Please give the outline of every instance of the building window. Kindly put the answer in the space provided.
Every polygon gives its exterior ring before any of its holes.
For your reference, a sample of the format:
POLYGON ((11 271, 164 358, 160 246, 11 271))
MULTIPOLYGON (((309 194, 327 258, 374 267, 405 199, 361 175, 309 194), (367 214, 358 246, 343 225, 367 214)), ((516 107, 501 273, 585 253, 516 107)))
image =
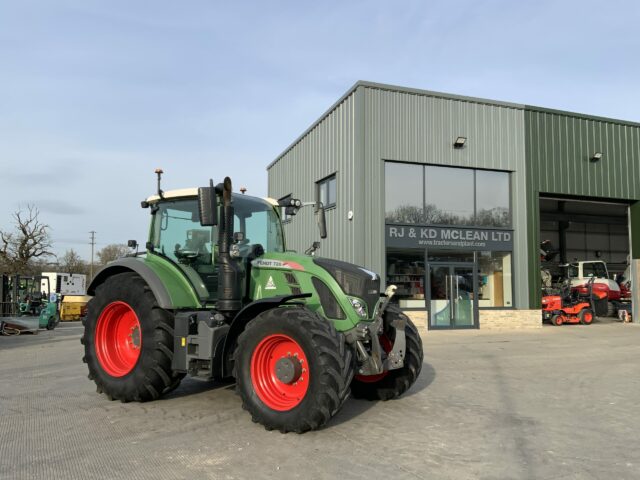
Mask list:
POLYGON ((510 185, 510 172, 389 162, 385 162, 385 223, 437 225, 474 226, 494 228, 511 228, 510 185))
POLYGON ((512 252, 484 251, 478 253, 478 272, 479 276, 478 293, 478 305, 480 308, 485 307, 509 307, 513 306, 512 277, 512 252))
POLYGON ((318 182, 317 183, 317 200, 321 202, 325 208, 335 207, 336 203, 336 198, 337 186, 336 175, 334 174, 318 182))
POLYGON ((424 194, 425 202, 424 223, 432 225, 474 225, 474 171, 470 169, 451 168, 447 167, 427 166, 425 170, 425 185, 424 194))
POLYGON ((510 191, 509 174, 506 172, 477 170, 475 173, 476 177, 476 225, 490 227, 511 227, 510 191))
POLYGON ((423 205, 424 169, 422 165, 396 163, 386 162, 385 167, 385 217, 387 223, 410 224, 418 224, 423 223, 423 205))
MULTIPOLYGON (((286 212, 287 207, 280 207, 280 214, 282 222, 286 222, 291 220, 292 216, 287 214, 287 210, 286 212)), ((280 202, 286 201, 287 202, 291 200, 293 194, 289 194, 279 199, 279 203, 280 202)))

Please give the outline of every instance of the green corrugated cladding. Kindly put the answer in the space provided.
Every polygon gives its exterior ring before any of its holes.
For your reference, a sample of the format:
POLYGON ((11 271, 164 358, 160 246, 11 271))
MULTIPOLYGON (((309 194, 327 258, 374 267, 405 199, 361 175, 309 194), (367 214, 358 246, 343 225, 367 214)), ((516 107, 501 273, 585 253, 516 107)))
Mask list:
MULTIPOLYGON (((640 124, 571 114, 532 107, 525 107, 525 139, 527 178, 527 206, 529 242, 529 294, 531 307, 540 306, 539 249, 539 194, 569 195, 633 201, 640 200, 640 124), (589 161, 595 152, 602 152, 603 158, 598 162, 589 161)), ((640 202, 631 207, 632 258, 640 258, 640 202)))

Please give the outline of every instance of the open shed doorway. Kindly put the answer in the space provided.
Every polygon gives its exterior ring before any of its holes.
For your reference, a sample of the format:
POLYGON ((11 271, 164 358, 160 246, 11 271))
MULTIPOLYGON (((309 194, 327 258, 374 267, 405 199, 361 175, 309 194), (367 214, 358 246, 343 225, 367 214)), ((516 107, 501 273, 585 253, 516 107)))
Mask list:
POLYGON ((558 289, 564 282, 575 286, 577 277, 586 278, 597 277, 596 283, 607 283, 608 300, 606 313, 600 312, 599 316, 611 317, 616 316, 620 305, 618 300, 624 300, 625 290, 621 285, 629 276, 629 207, 628 203, 590 199, 562 198, 540 195, 540 213, 541 270, 543 290, 558 289))

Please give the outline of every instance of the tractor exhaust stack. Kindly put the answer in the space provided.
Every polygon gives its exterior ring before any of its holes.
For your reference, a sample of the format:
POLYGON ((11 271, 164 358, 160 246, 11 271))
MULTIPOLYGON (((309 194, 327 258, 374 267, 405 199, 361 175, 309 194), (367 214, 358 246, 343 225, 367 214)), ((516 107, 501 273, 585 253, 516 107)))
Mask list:
POLYGON ((233 242, 234 209, 232 201, 232 183, 230 177, 225 177, 223 184, 222 201, 219 226, 219 238, 218 242, 219 248, 218 265, 219 263, 218 282, 218 295, 217 310, 223 313, 232 314, 238 311, 242 308, 242 294, 241 290, 242 280, 242 273, 241 268, 237 261, 232 258, 230 252, 230 248, 233 242))

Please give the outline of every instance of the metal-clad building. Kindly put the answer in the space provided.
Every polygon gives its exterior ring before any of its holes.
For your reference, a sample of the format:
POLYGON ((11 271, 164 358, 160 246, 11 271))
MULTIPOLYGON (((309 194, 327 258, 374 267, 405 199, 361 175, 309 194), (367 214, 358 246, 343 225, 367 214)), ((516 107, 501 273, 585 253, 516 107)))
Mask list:
MULTIPOLYGON (((517 322, 524 325, 540 325, 540 198, 547 196, 569 213, 543 213, 544 225, 564 225, 556 219, 571 213, 572 203, 584 198, 612 200, 631 207, 629 231, 639 230, 640 168, 640 125, 626 122, 602 119, 514 104, 359 81, 275 160, 268 166, 269 195, 277 199, 292 195, 303 200, 321 200, 329 205, 326 212, 329 235, 318 254, 359 264, 380 273, 390 283, 399 285, 399 305, 425 321, 430 328, 475 327, 517 322), (455 289, 456 295, 469 301, 461 306, 446 300, 455 289), (601 152, 602 162, 589 161, 595 151, 601 152)), ((318 236, 312 211, 302 210, 295 219, 284 221, 289 248, 303 252, 318 236)), ((606 233, 619 244, 615 227, 606 233)), ((640 248, 634 248, 634 257, 640 256, 640 248)))
POLYGON ((599 199, 627 203, 631 206, 628 221, 631 227, 631 241, 635 243, 632 250, 633 258, 640 258, 640 210, 640 146, 640 124, 527 106, 525 110, 525 129, 528 185, 527 194, 527 211, 530 234, 529 271, 530 304, 537 306, 540 302, 538 245, 541 239, 538 234, 540 227, 540 210, 538 206, 540 197, 558 195, 579 198, 599 199), (592 162, 591 157, 597 151, 603 155, 602 161, 592 162))

